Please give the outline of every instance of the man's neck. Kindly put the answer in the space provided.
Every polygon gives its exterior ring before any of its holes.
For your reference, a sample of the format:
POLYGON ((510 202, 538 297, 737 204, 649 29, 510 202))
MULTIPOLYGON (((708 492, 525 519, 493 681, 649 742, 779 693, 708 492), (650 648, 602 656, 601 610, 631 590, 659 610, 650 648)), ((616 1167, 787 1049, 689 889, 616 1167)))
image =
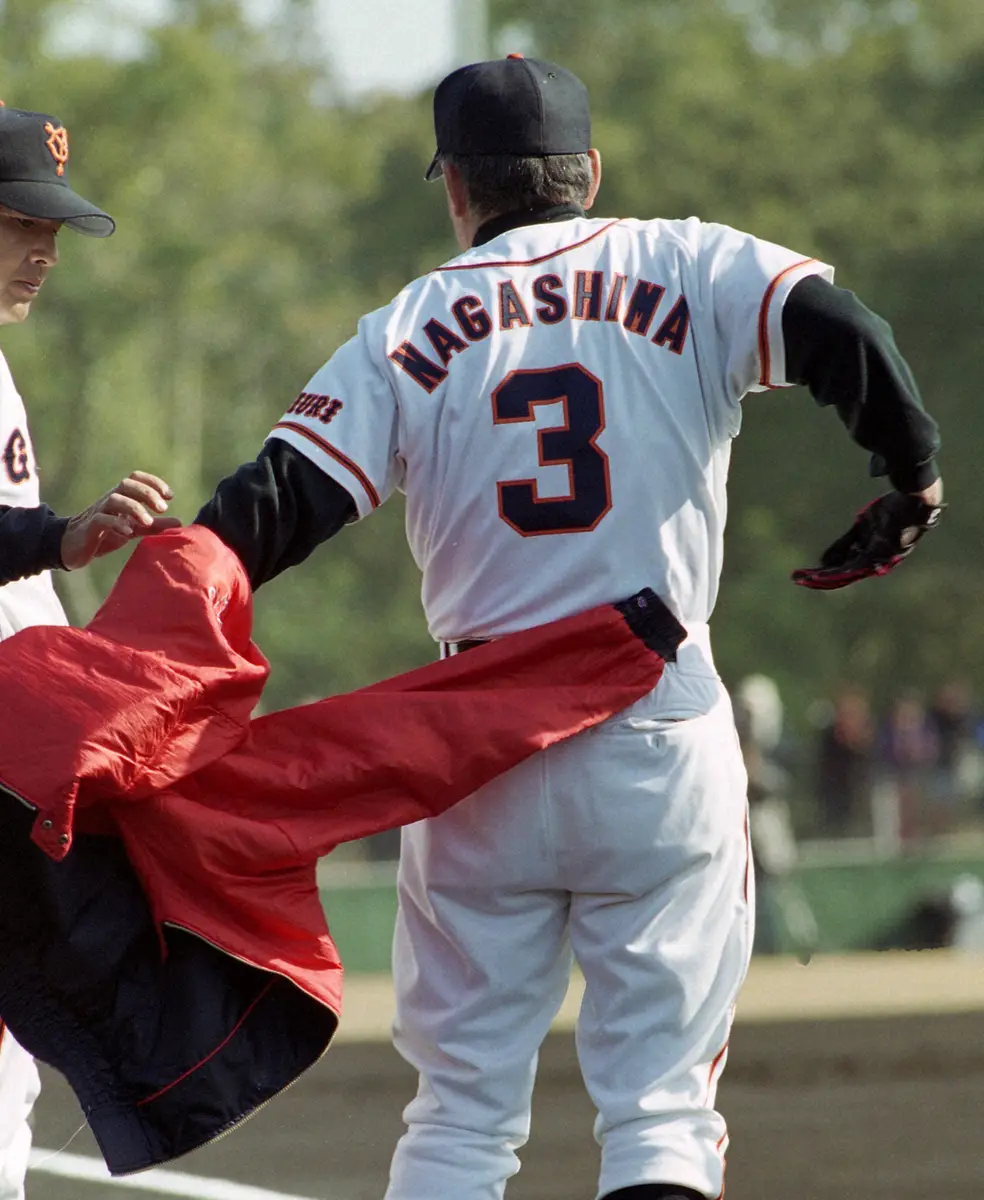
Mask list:
POLYGON ((568 220, 586 216, 585 211, 581 205, 573 203, 522 209, 495 216, 482 223, 475 232, 472 242, 473 247, 483 245, 511 229, 527 225, 568 220))

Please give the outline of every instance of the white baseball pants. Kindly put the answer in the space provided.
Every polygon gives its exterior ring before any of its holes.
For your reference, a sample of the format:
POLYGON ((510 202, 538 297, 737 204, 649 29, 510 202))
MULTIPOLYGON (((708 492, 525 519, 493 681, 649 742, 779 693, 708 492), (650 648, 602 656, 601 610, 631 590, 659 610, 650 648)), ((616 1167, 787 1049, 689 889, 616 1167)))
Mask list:
POLYGON ((40 1081, 36 1065, 31 1055, 18 1044, 10 1033, 0 1023, 0 1136, 0 1200, 24 1200, 24 1186, 31 1143, 31 1131, 28 1121, 29 1116, 40 1090, 40 1081))
POLYGON ((649 696, 607 723, 538 754, 442 815, 403 829, 394 953, 395 1045, 420 1074, 418 1093, 403 1113, 407 1128, 394 1153, 386 1200, 499 1200, 519 1164, 516 1152, 527 1140, 538 1050, 566 993, 573 958, 581 968, 586 987, 575 1034, 584 1081, 598 1113, 594 1133, 602 1149, 599 1195, 643 1181, 683 1184, 713 1199, 722 1193, 727 1127, 714 1106, 735 1004, 751 954, 754 899, 748 839, 745 774, 727 694, 718 685, 719 697, 706 715, 670 721, 649 696))

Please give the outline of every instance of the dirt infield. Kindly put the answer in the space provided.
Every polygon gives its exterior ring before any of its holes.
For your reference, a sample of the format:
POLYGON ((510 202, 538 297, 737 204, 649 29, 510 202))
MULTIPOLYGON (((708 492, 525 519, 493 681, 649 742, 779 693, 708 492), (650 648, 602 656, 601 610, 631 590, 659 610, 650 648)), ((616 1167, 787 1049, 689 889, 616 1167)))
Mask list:
MULTIPOLYGON (((921 955, 821 962, 806 970, 790 963, 755 963, 734 1035, 719 1102, 732 1131, 727 1200, 980 1200, 984 1195, 984 960, 921 955), (865 1005, 879 1015, 859 1016, 865 1005)), ((174 1168, 319 1200, 382 1200, 391 1146, 401 1130, 400 1109, 413 1092, 414 1076, 380 1035, 386 1021, 388 988, 386 980, 353 980, 348 992, 348 1032, 320 1064, 240 1129, 177 1163, 174 1168)), ((581 1086, 569 1028, 570 1005, 544 1047, 534 1103, 533 1138, 523 1154, 523 1170, 509 1187, 508 1200, 592 1200, 597 1151, 591 1135, 592 1111, 581 1086)), ((47 1093, 38 1113, 37 1144, 47 1147, 61 1146, 79 1124, 78 1109, 63 1083, 46 1072, 47 1093)), ((32 1173, 28 1200, 124 1200, 133 1190, 32 1173)), ((96 1153, 87 1130, 72 1142, 72 1152, 96 1153)))

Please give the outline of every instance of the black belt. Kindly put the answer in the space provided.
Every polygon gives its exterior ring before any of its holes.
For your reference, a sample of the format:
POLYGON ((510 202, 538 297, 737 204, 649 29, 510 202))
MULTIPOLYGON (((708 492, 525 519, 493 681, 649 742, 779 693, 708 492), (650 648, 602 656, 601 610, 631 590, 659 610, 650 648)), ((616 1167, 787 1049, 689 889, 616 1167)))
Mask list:
POLYGON ((464 639, 459 641, 449 642, 442 641, 440 644, 440 658, 445 659, 481 645, 487 644, 490 639, 464 639))
MULTIPOLYGON (((649 588, 645 588, 613 606, 623 617, 634 635, 638 637, 652 650, 658 654, 667 662, 675 662, 677 647, 687 638, 687 631, 661 598, 649 588)), ((457 641, 440 643, 440 658, 445 659, 484 644, 493 639, 464 639, 457 641)))

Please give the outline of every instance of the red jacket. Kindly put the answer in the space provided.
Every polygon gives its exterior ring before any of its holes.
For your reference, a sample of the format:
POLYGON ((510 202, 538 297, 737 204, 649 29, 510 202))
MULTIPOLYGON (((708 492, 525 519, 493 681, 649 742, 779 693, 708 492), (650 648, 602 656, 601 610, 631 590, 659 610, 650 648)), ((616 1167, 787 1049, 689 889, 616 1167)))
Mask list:
POLYGON ((337 1015, 341 1004, 341 962, 326 925, 315 878, 316 861, 335 845, 439 813, 530 754, 609 717, 653 689, 684 631, 651 593, 507 637, 357 691, 250 720, 269 669, 251 638, 251 590, 240 562, 208 529, 192 526, 143 541, 88 628, 33 627, 0 644, 0 681, 6 710, 0 728, 0 786, 36 810, 31 836, 51 860, 65 859, 79 835, 120 837, 158 929, 175 926, 263 972, 274 972, 337 1015))

